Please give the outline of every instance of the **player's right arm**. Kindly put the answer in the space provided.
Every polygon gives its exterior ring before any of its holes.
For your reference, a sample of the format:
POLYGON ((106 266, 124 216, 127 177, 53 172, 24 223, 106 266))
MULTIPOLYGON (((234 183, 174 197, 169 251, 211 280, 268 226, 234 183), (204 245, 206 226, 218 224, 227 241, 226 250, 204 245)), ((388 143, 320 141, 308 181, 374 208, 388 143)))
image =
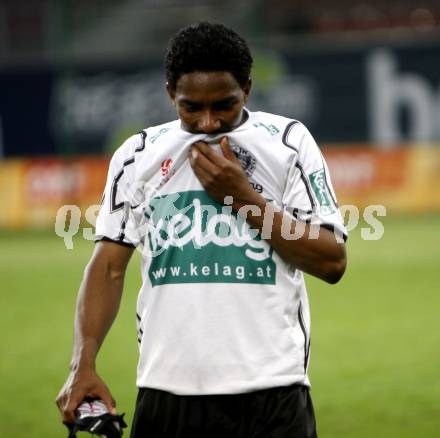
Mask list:
POLYGON ((101 398, 112 413, 114 410, 114 401, 109 390, 97 373, 95 364, 98 351, 118 311, 122 294, 124 277, 127 265, 134 250, 139 241, 138 225, 133 212, 132 206, 138 203, 134 186, 136 160, 145 148, 145 134, 141 133, 131 137, 116 151, 111 160, 102 203, 96 224, 96 246, 92 257, 85 270, 78 296, 75 316, 74 347, 70 373, 57 398, 57 403, 64 423, 73 423, 75 419, 75 410, 86 396, 101 398))
POLYGON ((76 308, 74 332, 74 347, 70 373, 56 400, 59 409, 64 423, 73 423, 75 419, 75 410, 85 397, 90 396, 102 399, 112 413, 115 413, 115 403, 109 390, 96 371, 96 360, 97 354, 109 329, 113 322, 118 311, 122 294, 124 277, 127 265, 133 252, 133 248, 108 241, 99 241, 96 245, 93 255, 85 270, 78 296, 76 308))

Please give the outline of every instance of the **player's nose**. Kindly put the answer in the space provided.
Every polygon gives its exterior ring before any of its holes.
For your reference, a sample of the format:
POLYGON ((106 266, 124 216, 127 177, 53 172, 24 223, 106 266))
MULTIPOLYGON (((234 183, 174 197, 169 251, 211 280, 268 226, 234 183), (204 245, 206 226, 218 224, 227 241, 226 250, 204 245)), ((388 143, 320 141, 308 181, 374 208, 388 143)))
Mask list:
POLYGON ((215 117, 216 116, 209 111, 208 111, 204 113, 203 113, 199 121, 199 127, 198 125, 199 130, 207 134, 211 134, 216 132, 217 131, 221 128, 221 123, 219 119, 215 117))

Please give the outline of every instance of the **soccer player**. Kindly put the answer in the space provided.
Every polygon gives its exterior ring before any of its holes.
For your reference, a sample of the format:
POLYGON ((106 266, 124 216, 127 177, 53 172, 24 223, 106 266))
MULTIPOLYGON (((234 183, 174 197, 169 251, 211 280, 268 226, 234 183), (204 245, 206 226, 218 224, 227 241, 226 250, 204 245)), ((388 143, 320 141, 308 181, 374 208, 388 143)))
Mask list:
POLYGON ((137 306, 138 339, 140 352, 137 377, 138 395, 131 437, 230 437, 316 437, 316 429, 307 373, 310 351, 310 316, 303 271, 331 283, 337 283, 346 269, 345 231, 325 162, 310 132, 298 121, 263 112, 250 112, 245 106, 251 90, 252 55, 245 41, 236 33, 220 24, 200 23, 182 29, 170 41, 166 55, 167 90, 179 119, 151 128, 129 138, 112 157, 103 202, 96 225, 96 248, 84 274, 76 309, 74 349, 70 374, 56 401, 66 424, 74 421, 76 408, 87 395, 101 398, 113 413, 116 406, 108 388, 95 371, 96 355, 117 313, 127 265, 135 247, 143 252, 142 283, 137 306))

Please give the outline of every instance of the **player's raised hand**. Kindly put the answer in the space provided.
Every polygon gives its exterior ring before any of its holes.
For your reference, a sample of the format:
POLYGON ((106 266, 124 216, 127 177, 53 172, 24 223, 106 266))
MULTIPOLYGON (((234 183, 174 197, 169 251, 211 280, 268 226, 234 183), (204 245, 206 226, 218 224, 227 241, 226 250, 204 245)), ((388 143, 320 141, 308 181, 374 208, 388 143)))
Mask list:
POLYGON ((74 423, 76 417, 75 412, 77 408, 86 397, 99 398, 104 402, 111 414, 116 415, 115 402, 107 386, 92 368, 84 370, 72 371, 66 381, 56 399, 56 403, 61 414, 63 423, 68 424, 74 423))
POLYGON ((220 146, 223 154, 219 154, 206 143, 201 141, 197 142, 190 148, 189 157, 190 163, 193 170, 203 187, 211 197, 221 203, 223 203, 226 196, 233 196, 233 208, 238 208, 244 204, 252 204, 254 199, 258 195, 252 188, 244 171, 241 166, 240 162, 230 147, 227 137, 223 137, 220 141, 220 146))

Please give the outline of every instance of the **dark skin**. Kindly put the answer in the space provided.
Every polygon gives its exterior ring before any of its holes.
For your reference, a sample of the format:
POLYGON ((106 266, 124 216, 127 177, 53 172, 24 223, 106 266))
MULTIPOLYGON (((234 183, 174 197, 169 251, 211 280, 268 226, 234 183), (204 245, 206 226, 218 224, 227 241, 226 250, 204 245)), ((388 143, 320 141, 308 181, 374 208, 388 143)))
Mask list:
MULTIPOLYGON (((290 232, 294 234, 297 223, 272 206, 259 194, 250 185, 247 177, 235 155, 230 148, 227 135, 220 140, 222 154, 215 152, 207 143, 200 141, 194 144, 190 150, 189 159, 195 174, 208 194, 222 204, 226 195, 233 197, 232 208, 237 211, 246 206, 256 206, 261 213, 256 215, 247 214, 246 218, 250 225, 259 231, 263 231, 264 218, 272 218, 270 237, 266 239, 286 263, 330 283, 336 283, 343 275, 346 265, 346 257, 345 244, 337 242, 334 233, 321 227, 316 239, 309 239, 310 229, 309 224, 300 224, 304 229, 303 237, 295 240, 286 240, 281 233, 283 218, 290 232)), ((191 132, 213 134, 230 131, 243 122, 243 107, 247 100, 251 89, 250 81, 242 88, 229 72, 193 72, 182 76, 178 81, 175 90, 168 88, 168 92, 175 106, 183 128, 191 132)))
POLYGON ((345 244, 337 242, 335 234, 325 228, 320 228, 316 239, 309 239, 310 225, 303 223, 304 231, 303 236, 298 239, 286 240, 281 233, 284 218, 293 236, 297 223, 271 205, 258 193, 251 187, 239 161, 229 146, 227 137, 223 137, 220 142, 223 156, 215 152, 204 142, 195 143, 190 152, 190 163, 196 175, 204 188, 211 197, 223 204, 225 196, 233 196, 232 208, 238 212, 243 207, 251 205, 257 207, 257 214, 246 214, 246 220, 254 228, 262 233, 265 222, 265 215, 270 222, 270 237, 266 239, 286 263, 329 283, 337 283, 345 271, 346 261, 345 244))
MULTIPOLYGON (((64 423, 74 423, 75 410, 84 398, 88 396, 101 398, 112 413, 116 413, 114 400, 108 388, 96 372, 96 357, 107 333, 111 326, 118 311, 123 289, 123 282, 127 266, 134 249, 109 242, 102 241, 97 243, 92 257, 85 271, 78 296, 75 319, 74 346, 70 373, 56 400, 64 423)), ((204 142, 197 142, 192 147, 188 158, 195 174, 206 191, 214 199, 223 203, 225 196, 233 196, 232 208, 238 211, 243 207, 256 206, 261 214, 246 214, 246 219, 253 228, 263 231, 265 214, 272 217, 270 237, 263 235, 285 262, 330 283, 336 283, 344 273, 346 262, 345 244, 337 242, 334 233, 320 228, 317 239, 308 239, 309 226, 302 224, 305 228, 304 236, 296 240, 286 240, 282 235, 283 212, 278 211, 251 187, 239 161, 229 146, 228 139, 225 135, 219 142, 223 154, 218 154, 204 142)), ((245 121, 243 108, 249 96, 251 85, 250 81, 242 87, 229 72, 193 72, 180 76, 174 90, 167 86, 167 90, 181 120, 183 129, 195 133, 217 134, 230 131, 245 121)), ((298 223, 287 217, 287 226, 293 233, 298 223)))
POLYGON ((167 83, 167 91, 175 107, 183 128, 189 132, 196 133, 216 134, 230 131, 242 123, 244 114, 243 108, 249 96, 251 85, 251 80, 242 88, 229 72, 193 72, 181 76, 178 80, 174 90, 167 83))
POLYGON ((75 419, 75 410, 86 396, 97 397, 103 400, 110 412, 116 413, 114 400, 108 388, 96 372, 96 356, 105 337, 116 316, 122 295, 125 271, 133 251, 131 248, 105 241, 101 241, 96 244, 92 257, 85 270, 78 296, 75 319, 74 342, 74 349, 70 367, 71 371, 56 400, 59 409, 64 423, 73 423, 75 419))

